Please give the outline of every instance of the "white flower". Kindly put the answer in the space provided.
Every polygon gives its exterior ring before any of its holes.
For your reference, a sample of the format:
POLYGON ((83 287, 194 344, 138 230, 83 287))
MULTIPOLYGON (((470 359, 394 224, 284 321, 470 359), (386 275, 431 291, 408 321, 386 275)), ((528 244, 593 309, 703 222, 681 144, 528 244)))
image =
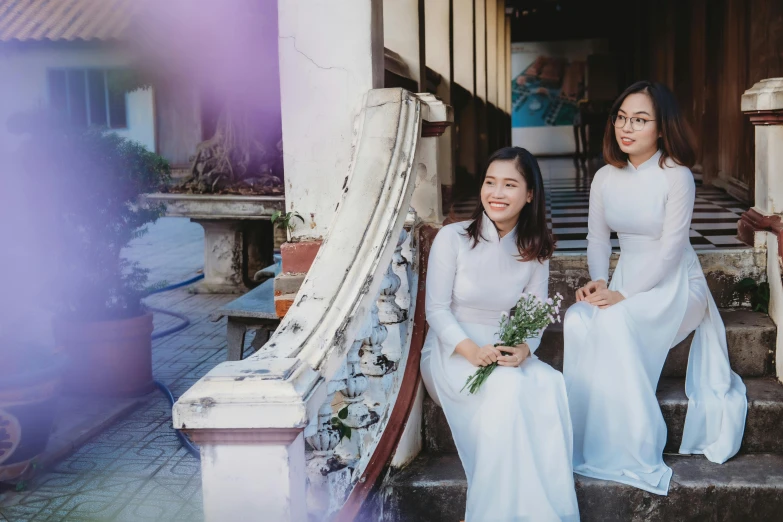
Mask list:
POLYGON ((549 313, 548 318, 551 323, 554 323, 555 322, 555 318, 550 314, 549 313))
POLYGON ((559 314, 560 310, 560 308, 558 304, 557 306, 555 306, 554 310, 556 314, 559 314))
POLYGON ((521 299, 527 299, 528 295, 528 294, 523 292, 521 295, 521 299))
POLYGON ((553 305, 553 300, 550 298, 549 297, 546 301, 547 304, 549 305, 553 305))
POLYGON ((561 320, 560 316, 557 316, 556 318, 558 323, 562 322, 561 321, 561 320))
POLYGON ((508 313, 506 312, 501 312, 501 319, 505 319, 508 318, 508 313))

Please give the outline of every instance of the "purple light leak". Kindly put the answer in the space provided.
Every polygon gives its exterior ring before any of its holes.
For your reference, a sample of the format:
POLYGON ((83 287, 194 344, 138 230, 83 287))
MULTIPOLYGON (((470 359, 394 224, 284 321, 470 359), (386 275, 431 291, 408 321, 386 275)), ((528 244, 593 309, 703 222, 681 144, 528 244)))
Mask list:
POLYGON ((258 114, 260 131, 266 139, 279 139, 281 133, 278 58, 278 24, 276 0, 232 0, 216 2, 212 0, 168 0, 164 2, 149 1, 133 20, 128 32, 130 46, 143 65, 160 81, 199 87, 206 112, 218 112, 224 102, 241 105, 258 114))
MULTIPOLYGON (((215 119, 224 103, 238 104, 257 115, 259 136, 273 147, 281 135, 278 59, 277 2, 273 0, 167 0, 163 2, 147 0, 134 16, 123 41, 106 47, 119 46, 155 85, 173 89, 196 89, 200 94, 204 139, 209 138, 208 127, 214 129, 215 119)), ((16 145, 0 144, 3 159, 0 163, 0 343, 0 351, 20 342, 51 342, 51 311, 48 300, 61 284, 55 269, 63 239, 52 232, 60 198, 67 198, 70 190, 80 189, 70 185, 67 179, 58 179, 56 170, 42 175, 16 156, 16 145)), ((39 159, 34 164, 56 166, 60 158, 53 156, 39 159)))

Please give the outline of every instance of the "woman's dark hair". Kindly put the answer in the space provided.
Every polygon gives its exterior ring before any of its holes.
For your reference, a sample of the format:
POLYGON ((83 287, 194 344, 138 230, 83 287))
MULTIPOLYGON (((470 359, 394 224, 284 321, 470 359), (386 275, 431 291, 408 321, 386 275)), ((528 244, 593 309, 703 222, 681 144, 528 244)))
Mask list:
MULTIPOLYGON (((543 181, 538 163, 534 156, 528 150, 518 147, 505 147, 492 154, 487 163, 481 178, 479 186, 480 193, 490 165, 496 161, 511 161, 525 180, 528 190, 532 190, 532 202, 524 205, 517 222, 516 229, 516 241, 520 256, 520 261, 530 261, 536 259, 542 262, 548 259, 553 255, 555 248, 555 240, 547 225, 546 216, 546 205, 543 181)), ((484 213, 483 203, 479 194, 479 202, 472 218, 472 223, 466 228, 466 234, 473 242, 472 248, 476 246, 480 240, 486 240, 481 234, 483 220, 488 218, 484 213)))
POLYGON ((618 112, 625 98, 631 94, 644 92, 651 98, 655 113, 654 117, 661 136, 658 139, 658 146, 662 153, 659 164, 662 169, 667 158, 671 158, 676 164, 692 168, 696 160, 692 134, 681 113, 674 94, 663 84, 646 81, 639 81, 628 87, 617 99, 611 108, 610 117, 606 125, 603 142, 603 154, 605 162, 619 168, 627 165, 628 155, 621 150, 617 141, 612 119, 618 112))

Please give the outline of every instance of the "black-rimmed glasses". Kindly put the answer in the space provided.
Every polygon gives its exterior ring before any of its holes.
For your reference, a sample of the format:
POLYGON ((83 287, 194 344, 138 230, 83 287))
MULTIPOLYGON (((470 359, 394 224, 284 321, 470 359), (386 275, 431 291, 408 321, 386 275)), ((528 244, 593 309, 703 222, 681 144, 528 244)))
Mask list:
POLYGON ((614 127, 619 128, 624 128, 628 119, 631 123, 631 128, 636 131, 641 131, 644 127, 647 122, 656 120, 652 119, 646 119, 638 117, 634 117, 628 118, 624 115, 615 114, 611 118, 614 127))

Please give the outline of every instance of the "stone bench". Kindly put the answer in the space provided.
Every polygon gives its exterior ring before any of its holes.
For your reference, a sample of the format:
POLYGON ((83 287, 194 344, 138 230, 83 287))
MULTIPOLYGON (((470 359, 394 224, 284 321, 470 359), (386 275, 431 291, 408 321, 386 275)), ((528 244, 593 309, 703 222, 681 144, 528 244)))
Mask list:
POLYGON ((228 361, 237 361, 243 358, 245 339, 248 330, 260 330, 252 344, 256 350, 267 342, 272 332, 276 329, 280 322, 275 312, 274 299, 274 277, 280 273, 280 263, 268 267, 256 274, 267 275, 268 279, 260 285, 222 307, 211 315, 211 321, 218 321, 223 317, 227 317, 227 329, 228 361))

